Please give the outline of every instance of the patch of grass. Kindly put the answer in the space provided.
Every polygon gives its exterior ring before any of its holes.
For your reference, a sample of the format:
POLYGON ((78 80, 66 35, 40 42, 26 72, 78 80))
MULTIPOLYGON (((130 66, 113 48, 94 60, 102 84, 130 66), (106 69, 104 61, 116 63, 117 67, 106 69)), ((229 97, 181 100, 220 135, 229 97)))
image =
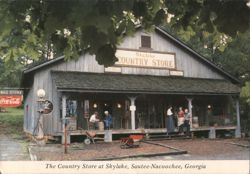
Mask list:
POLYGON ((19 135, 23 133, 23 109, 15 108, 8 108, 7 107, 6 112, 0 112, 0 123, 1 133, 8 134, 15 134, 19 135))

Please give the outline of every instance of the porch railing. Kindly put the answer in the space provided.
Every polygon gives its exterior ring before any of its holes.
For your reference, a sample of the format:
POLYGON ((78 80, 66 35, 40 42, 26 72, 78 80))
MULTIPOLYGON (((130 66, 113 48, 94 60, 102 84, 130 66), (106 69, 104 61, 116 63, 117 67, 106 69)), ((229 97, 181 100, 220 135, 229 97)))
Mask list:
POLYGON ((197 116, 193 116, 193 127, 211 126, 235 126, 236 124, 236 116, 230 115, 214 115, 212 116, 203 116, 201 117, 197 116))

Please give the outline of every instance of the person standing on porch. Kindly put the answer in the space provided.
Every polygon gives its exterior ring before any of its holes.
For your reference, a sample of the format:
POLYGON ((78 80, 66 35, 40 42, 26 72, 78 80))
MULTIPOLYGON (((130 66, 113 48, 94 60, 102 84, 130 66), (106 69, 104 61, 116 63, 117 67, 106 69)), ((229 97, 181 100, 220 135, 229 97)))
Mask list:
POLYGON ((106 130, 110 129, 110 127, 112 123, 112 118, 111 113, 110 115, 108 111, 106 111, 104 112, 105 116, 105 117, 103 121, 104 121, 104 125, 106 130))
POLYGON ((183 134, 184 119, 184 113, 182 107, 179 107, 178 118, 178 123, 179 133, 182 134, 183 134))
POLYGON ((184 113, 184 126, 186 130, 185 131, 185 135, 188 136, 189 136, 190 132, 190 117, 191 119, 190 114, 187 108, 186 110, 185 108, 184 113))
POLYGON ((172 132, 174 132, 175 126, 174 128, 173 114, 172 110, 172 106, 169 106, 168 110, 167 111, 166 123, 167 135, 172 132))

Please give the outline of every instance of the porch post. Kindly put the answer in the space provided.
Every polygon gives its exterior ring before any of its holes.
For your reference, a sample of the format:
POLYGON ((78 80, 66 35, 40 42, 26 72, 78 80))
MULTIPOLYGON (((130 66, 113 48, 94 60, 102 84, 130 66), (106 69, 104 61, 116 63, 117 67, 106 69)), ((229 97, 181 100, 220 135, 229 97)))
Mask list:
POLYGON ((70 144, 70 136, 69 136, 65 134, 66 132, 66 123, 67 125, 66 121, 67 123, 66 114, 66 100, 67 98, 64 94, 62 97, 62 127, 63 133, 61 141, 62 145, 63 143, 64 145, 66 140, 68 144, 69 142, 70 144))
POLYGON ((137 97, 129 97, 129 98, 131 102, 130 110, 131 112, 131 129, 134 130, 135 130, 135 112, 136 110, 135 101, 137 97))
POLYGON ((190 115, 190 130, 192 130, 192 102, 193 98, 187 98, 188 102, 188 108, 190 115))
POLYGON ((236 103, 236 110, 237 122, 237 126, 235 132, 235 136, 236 138, 240 138, 241 137, 241 133, 240 118, 240 111, 239 100, 237 97, 235 101, 236 103))

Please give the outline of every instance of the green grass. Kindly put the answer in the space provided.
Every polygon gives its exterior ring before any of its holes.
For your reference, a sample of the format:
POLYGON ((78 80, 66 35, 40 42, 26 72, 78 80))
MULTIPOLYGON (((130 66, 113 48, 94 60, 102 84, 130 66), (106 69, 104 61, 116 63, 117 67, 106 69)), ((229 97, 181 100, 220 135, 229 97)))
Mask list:
POLYGON ((0 112, 0 123, 1 133, 16 134, 22 134, 23 130, 23 109, 15 108, 8 108, 7 107, 6 112, 0 112))

